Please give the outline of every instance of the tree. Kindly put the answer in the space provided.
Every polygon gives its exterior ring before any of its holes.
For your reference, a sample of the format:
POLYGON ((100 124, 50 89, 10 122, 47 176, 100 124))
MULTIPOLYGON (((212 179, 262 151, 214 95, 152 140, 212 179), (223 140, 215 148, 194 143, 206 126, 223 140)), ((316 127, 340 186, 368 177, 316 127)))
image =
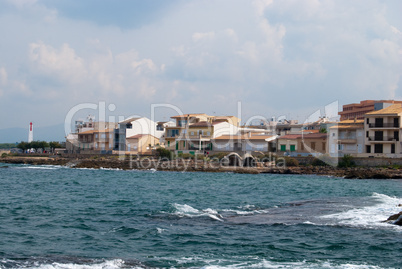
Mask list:
POLYGON ((25 152, 26 150, 30 148, 29 145, 29 143, 23 142, 24 141, 20 142, 17 146, 17 148, 18 148, 25 152))
POLYGON ((45 141, 38 141, 38 145, 40 149, 41 147, 42 151, 43 152, 44 152, 46 147, 49 147, 49 144, 45 141))
POLYGON ((321 129, 320 127, 319 133, 327 133, 327 129, 323 127, 321 129))
POLYGON ((55 148, 60 148, 62 147, 60 143, 55 141, 51 141, 53 142, 49 142, 49 146, 52 153, 54 152, 55 148))

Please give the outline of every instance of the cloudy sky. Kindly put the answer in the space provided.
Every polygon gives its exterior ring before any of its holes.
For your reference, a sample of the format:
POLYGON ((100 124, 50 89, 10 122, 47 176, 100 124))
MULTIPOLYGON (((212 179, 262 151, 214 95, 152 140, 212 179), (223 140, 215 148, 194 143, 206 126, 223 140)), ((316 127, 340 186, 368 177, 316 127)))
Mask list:
MULTIPOLYGON (((284 115, 300 120, 328 104, 338 100, 341 105, 367 99, 402 99, 402 1, 397 0, 139 0, 0 0, 0 114, 0 129, 12 127, 24 127, 33 120, 37 127, 63 123, 69 110, 80 104, 105 102, 116 107, 111 115, 120 116, 139 115, 150 116, 151 104, 167 103, 178 107, 185 113, 230 114, 237 115, 237 103, 242 102, 242 119, 257 115, 267 117, 284 115)), ((175 114, 173 110, 161 109, 156 113, 161 121, 175 114)))

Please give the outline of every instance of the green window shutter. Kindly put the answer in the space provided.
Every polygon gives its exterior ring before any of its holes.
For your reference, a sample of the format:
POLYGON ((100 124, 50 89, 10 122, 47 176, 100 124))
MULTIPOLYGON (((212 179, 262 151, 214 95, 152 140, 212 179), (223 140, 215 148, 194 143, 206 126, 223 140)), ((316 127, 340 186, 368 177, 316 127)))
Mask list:
POLYGON ((282 151, 286 151, 286 145, 281 145, 280 151, 281 150, 282 151))
POLYGON ((295 145, 290 145, 290 151, 295 151, 296 149, 295 150, 295 145))
POLYGON ((168 141, 168 147, 170 147, 170 141, 168 141))
POLYGON ((176 150, 178 150, 179 144, 177 140, 176 143, 176 150))
POLYGON ((186 145, 185 141, 183 141, 183 149, 185 149, 185 145, 186 145))

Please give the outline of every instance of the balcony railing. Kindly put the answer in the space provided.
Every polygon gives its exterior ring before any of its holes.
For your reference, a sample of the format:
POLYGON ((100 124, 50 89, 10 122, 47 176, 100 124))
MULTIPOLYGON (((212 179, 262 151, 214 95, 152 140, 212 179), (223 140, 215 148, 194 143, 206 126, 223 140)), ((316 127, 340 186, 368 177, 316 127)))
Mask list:
POLYGON ((339 136, 339 138, 337 139, 342 140, 355 140, 356 138, 356 136, 354 135, 345 135, 343 136, 339 136))
POLYGON ((368 137, 369 139, 369 141, 383 141, 387 142, 392 141, 399 141, 399 139, 397 136, 396 138, 392 136, 372 136, 368 137))
POLYGON ((399 128, 399 124, 395 123, 369 123, 369 128, 399 128))

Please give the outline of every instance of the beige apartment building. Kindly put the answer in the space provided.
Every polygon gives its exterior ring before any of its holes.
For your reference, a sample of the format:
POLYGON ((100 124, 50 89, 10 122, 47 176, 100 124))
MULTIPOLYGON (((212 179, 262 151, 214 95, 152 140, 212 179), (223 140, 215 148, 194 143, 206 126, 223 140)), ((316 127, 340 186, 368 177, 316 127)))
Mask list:
POLYGON ((398 157, 402 156, 401 137, 401 126, 402 104, 395 104, 380 110, 367 113, 364 120, 365 138, 365 152, 368 156, 381 157, 398 157))

